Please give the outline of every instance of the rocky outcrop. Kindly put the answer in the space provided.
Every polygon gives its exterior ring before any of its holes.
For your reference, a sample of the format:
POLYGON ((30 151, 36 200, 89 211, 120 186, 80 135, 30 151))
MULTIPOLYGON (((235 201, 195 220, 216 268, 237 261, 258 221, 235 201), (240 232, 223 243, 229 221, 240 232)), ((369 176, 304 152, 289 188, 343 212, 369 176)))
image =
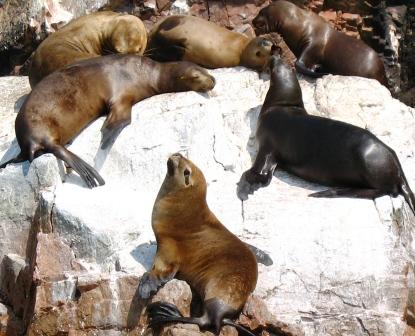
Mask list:
MULTIPOLYGON (((151 266, 156 248, 150 221, 153 202, 166 172, 166 160, 169 154, 180 151, 189 157, 204 171, 208 184, 208 202, 211 209, 225 225, 243 240, 269 253, 274 262, 271 266, 259 265, 259 281, 253 297, 240 317, 240 322, 258 332, 267 327, 296 334, 405 335, 415 324, 414 289, 415 285, 413 240, 415 219, 402 198, 381 197, 374 201, 354 199, 316 199, 307 197, 308 193, 325 189, 278 170, 269 186, 258 191, 243 203, 236 196, 236 185, 243 171, 250 167, 256 151, 255 131, 257 117, 269 85, 266 76, 241 68, 212 70, 217 80, 216 88, 205 95, 193 92, 159 95, 134 105, 132 124, 122 132, 111 149, 104 151, 99 150, 101 119, 89 126, 69 147, 97 168, 106 181, 106 185, 89 190, 75 173, 66 174, 63 165, 50 155, 44 155, 30 163, 11 165, 0 171, 1 203, 0 288, 9 311, 0 322, 27 329, 29 335, 82 334, 138 335, 145 326, 144 303, 138 300, 136 292, 140 276, 151 266), (265 306, 275 317, 270 317, 266 313, 256 314, 265 306)), ((367 128, 396 150, 411 185, 415 190, 415 111, 391 97, 389 91, 374 80, 352 77, 326 76, 316 81, 300 79, 306 108, 311 113, 345 121, 367 128)), ((0 78, 0 85, 8 88, 10 98, 0 104, 2 123, 1 163, 19 152, 12 133, 16 100, 28 91, 27 78, 0 78)), ((185 284, 175 280, 158 295, 179 305, 184 313, 188 312, 191 297, 185 284)), ((196 334, 198 328, 175 326, 164 331, 169 334, 196 334)))

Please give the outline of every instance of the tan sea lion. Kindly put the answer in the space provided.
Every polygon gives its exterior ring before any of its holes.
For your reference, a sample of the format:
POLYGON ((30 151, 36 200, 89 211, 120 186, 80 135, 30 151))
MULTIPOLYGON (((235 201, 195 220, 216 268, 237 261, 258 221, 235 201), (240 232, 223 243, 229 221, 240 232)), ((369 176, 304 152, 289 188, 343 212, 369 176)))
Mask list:
POLYGON ((141 55, 143 54, 147 43, 147 32, 143 23, 140 19, 132 15, 117 13, 108 11, 94 13, 80 17, 70 22, 59 30, 46 38, 35 51, 29 73, 29 80, 32 88, 43 78, 53 72, 79 60, 87 59, 107 54, 118 53, 135 53, 141 55))
POLYGON ((126 55, 116 54, 84 60, 70 65, 47 76, 31 91, 16 118, 15 125, 16 137, 21 150, 17 157, 1 165, 1 169, 8 164, 27 160, 31 161, 36 157, 45 153, 52 153, 76 171, 90 188, 104 184, 102 177, 88 164, 64 147, 72 140, 90 123, 101 116, 107 116, 102 128, 102 139, 101 146, 104 150, 114 140, 121 130, 131 122, 131 111, 132 105, 146 98, 162 93, 188 91, 208 91, 215 86, 215 79, 203 68, 190 62, 159 63, 145 57, 131 54, 126 55))
POLYGON ((249 38, 241 33, 234 32, 203 19, 194 16, 178 15, 173 15, 165 18, 156 24, 149 33, 149 41, 145 54, 159 61, 165 61, 184 60, 193 62, 208 68, 234 67, 240 65, 259 70, 261 70, 267 63, 271 54, 272 40, 266 37, 249 38))
POLYGON ((297 72, 314 77, 318 77, 328 73, 341 75, 356 76, 377 79, 382 85, 387 85, 387 81, 383 62, 375 51, 362 41, 335 30, 322 18, 313 12, 304 10, 287 1, 277 0, 261 10, 252 22, 257 35, 272 32, 280 33, 286 43, 297 58, 296 65, 297 72))
POLYGON ((301 88, 295 73, 283 63, 280 57, 273 56, 270 63, 271 78, 270 86, 259 116, 256 136, 259 142, 259 150, 252 167, 243 174, 238 185, 238 195, 242 200, 259 187, 268 185, 272 178, 275 165, 306 180, 340 188, 315 193, 310 195, 314 197, 353 197, 373 199, 387 194, 395 197, 401 193, 415 215, 415 197, 409 186, 396 153, 368 130, 343 122, 308 114, 304 107, 301 88))
POLYGON ((201 329, 208 329, 218 335, 222 325, 231 325, 248 335, 253 333, 231 321, 241 311, 248 297, 255 287, 257 280, 257 264, 254 255, 247 246, 223 226, 209 208, 206 201, 207 185, 203 174, 198 167, 180 154, 174 154, 167 160, 167 173, 154 204, 152 216, 152 225, 157 241, 157 252, 150 272, 144 275, 139 284, 139 297, 148 298, 160 287, 174 277, 186 281, 201 297, 203 304, 203 314, 199 317, 183 317, 175 305, 164 302, 156 302, 147 306, 147 312, 149 316, 150 326, 154 327, 173 322, 197 324, 201 329))

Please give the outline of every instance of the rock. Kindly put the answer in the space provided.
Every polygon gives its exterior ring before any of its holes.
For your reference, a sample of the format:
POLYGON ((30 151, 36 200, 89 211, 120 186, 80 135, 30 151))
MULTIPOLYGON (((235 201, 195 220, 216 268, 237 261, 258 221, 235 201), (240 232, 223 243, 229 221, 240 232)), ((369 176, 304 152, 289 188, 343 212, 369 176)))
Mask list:
MULTIPOLYGON (((23 314, 29 335, 54 335, 58 333, 89 335, 105 332, 112 335, 137 335, 145 326, 144 303, 137 300, 137 288, 140 276, 151 267, 156 248, 150 220, 153 203, 166 172, 166 161, 169 154, 180 151, 193 160, 203 171, 207 179, 209 207, 226 226, 243 240, 269 253, 274 262, 272 266, 259 265, 259 279, 254 295, 266 304, 247 304, 244 311, 250 320, 240 319, 245 325, 255 328, 271 323, 286 332, 309 335, 405 335, 414 324, 414 258, 412 241, 415 219, 402 198, 381 197, 374 201, 355 199, 316 199, 307 197, 308 193, 326 189, 278 170, 269 186, 258 191, 242 204, 236 196, 236 185, 243 171, 249 168, 256 152, 255 130, 257 117, 269 85, 267 76, 240 68, 211 70, 217 81, 215 89, 206 94, 191 92, 159 95, 134 105, 132 124, 123 130, 111 149, 104 151, 98 149, 103 118, 93 123, 68 147, 98 169, 106 181, 103 187, 88 190, 75 173, 63 174, 64 166, 51 155, 44 155, 29 163, 11 165, 0 171, 2 236, 0 250, 1 255, 13 253, 26 262, 27 279, 32 279, 27 294, 29 298, 23 314), (279 320, 263 312, 263 306, 279 320), (18 228, 26 233, 17 235, 18 228)), ((388 90, 372 79, 328 75, 316 81, 300 77, 305 106, 309 113, 346 121, 367 128, 396 151, 411 186, 415 190, 415 111, 392 98, 388 90)), ((158 297, 177 303, 185 314, 189 308, 189 290, 174 280, 158 293, 158 297)), ((16 101, 26 89, 17 78, 0 78, 0 85, 22 87, 13 89, 16 101)), ((8 135, 1 146, 0 157, 5 158, 6 153, 18 152, 17 144, 8 135)), ((197 328, 177 325, 165 329, 168 334, 196 334, 197 328)), ((9 110, 1 127, 10 129, 15 110, 9 102, 9 110)), ((222 333, 235 333, 232 327, 222 333)))

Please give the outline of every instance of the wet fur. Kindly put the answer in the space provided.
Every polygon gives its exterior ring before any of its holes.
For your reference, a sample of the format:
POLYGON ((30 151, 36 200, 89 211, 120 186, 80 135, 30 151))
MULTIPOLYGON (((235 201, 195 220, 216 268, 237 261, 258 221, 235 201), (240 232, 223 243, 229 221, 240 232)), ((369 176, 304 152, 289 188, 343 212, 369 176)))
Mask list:
MULTIPOLYGON (((276 164, 283 169, 307 180, 331 186, 346 187, 346 188, 334 190, 313 194, 314 197, 330 197, 343 196, 373 198, 388 194, 394 196, 403 195, 411 209, 415 214, 415 197, 409 186, 397 156, 394 151, 370 132, 366 130, 347 123, 316 116, 308 115, 303 105, 301 91, 296 75, 284 64, 280 58, 274 56, 271 62, 271 76, 270 87, 259 116, 257 131, 257 138, 259 142, 259 151, 252 168, 243 174, 240 183, 241 188, 247 180, 249 185, 267 185, 272 177, 272 172, 276 164)), ((241 192, 240 197, 245 198, 241 192)))

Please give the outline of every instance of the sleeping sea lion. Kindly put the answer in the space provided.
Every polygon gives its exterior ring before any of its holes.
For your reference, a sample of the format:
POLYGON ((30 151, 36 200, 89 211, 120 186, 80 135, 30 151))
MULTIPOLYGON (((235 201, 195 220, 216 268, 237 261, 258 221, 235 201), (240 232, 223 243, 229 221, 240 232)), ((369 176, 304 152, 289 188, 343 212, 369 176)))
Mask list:
POLYGON ((108 11, 94 13, 80 17, 70 22, 59 30, 46 38, 35 51, 29 73, 29 81, 32 88, 43 78, 49 74, 70 64, 80 60, 87 59, 107 54, 120 53, 135 53, 141 56, 146 48, 147 40, 147 32, 143 23, 140 19, 132 15, 122 14, 108 11))
POLYGON ((16 137, 21 150, 17 157, 1 165, 3 169, 7 164, 21 162, 27 160, 31 161, 36 157, 45 153, 52 153, 76 171, 90 188, 104 184, 102 177, 89 165, 64 147, 71 141, 90 123, 99 117, 106 115, 106 119, 102 127, 102 137, 101 148, 105 149, 113 142, 121 130, 131 122, 131 109, 134 104, 153 95, 170 92, 179 92, 192 90, 206 92, 215 86, 215 79, 203 68, 190 62, 181 62, 159 63, 145 57, 131 54, 126 55, 116 54, 84 60, 70 65, 47 76, 31 91, 16 118, 15 125, 16 137))
POLYGON ((184 60, 193 62, 208 68, 232 67, 240 65, 258 70, 262 70, 269 60, 271 54, 272 40, 266 37, 249 38, 241 33, 234 32, 203 19, 194 16, 178 15, 173 15, 165 18, 156 24, 150 32, 148 45, 145 54, 159 61, 165 61, 184 60))

